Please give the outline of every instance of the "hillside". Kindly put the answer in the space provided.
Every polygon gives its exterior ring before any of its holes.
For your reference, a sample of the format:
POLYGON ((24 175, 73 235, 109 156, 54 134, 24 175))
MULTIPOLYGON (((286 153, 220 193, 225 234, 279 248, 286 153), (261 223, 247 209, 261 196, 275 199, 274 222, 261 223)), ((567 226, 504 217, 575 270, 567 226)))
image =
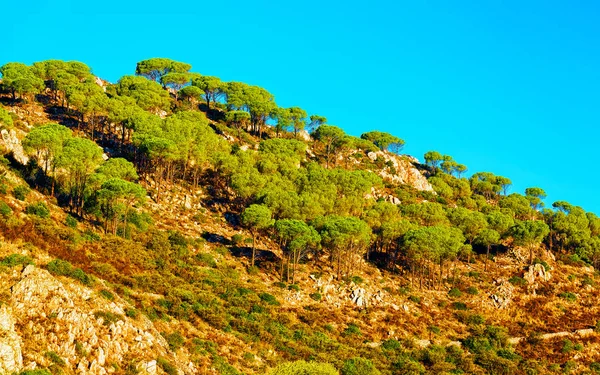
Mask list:
POLYGON ((597 264, 600 254, 600 218, 562 200, 546 209, 543 188, 531 187, 524 194, 510 193, 511 179, 488 172, 467 173, 467 167, 433 150, 425 154, 422 162, 400 152, 405 141, 394 135, 373 130, 355 137, 298 107, 280 108, 266 89, 191 72, 191 65, 167 59, 139 61, 135 72, 113 84, 100 79, 83 63, 50 60, 28 66, 14 62, 1 67, 0 113, 2 158, 0 172, 0 373, 40 374, 262 374, 307 373, 340 374, 514 374, 595 373, 600 371, 597 264))

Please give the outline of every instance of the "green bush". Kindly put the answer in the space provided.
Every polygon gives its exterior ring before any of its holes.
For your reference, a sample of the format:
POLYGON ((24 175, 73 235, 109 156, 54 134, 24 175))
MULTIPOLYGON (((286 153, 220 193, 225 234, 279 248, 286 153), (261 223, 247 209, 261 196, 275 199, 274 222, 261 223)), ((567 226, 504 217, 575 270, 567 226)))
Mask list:
POLYGON ((453 298, 458 298, 462 296, 462 292, 457 288, 452 288, 448 293, 449 296, 453 298))
POLYGON ((26 370, 18 373, 18 375, 52 375, 48 370, 44 369, 36 369, 34 370, 26 370))
POLYGON ((478 289, 475 287, 472 286, 467 289, 467 293, 471 295, 478 295, 479 293, 478 289))
POLYGON ((574 302, 577 300, 577 296, 573 293, 569 292, 562 292, 558 294, 559 297, 566 300, 570 302, 574 302))
POLYGON ((341 370, 341 375, 379 375, 380 373, 370 360, 358 357, 345 361, 343 366, 341 370))
POLYGON ((421 298, 417 296, 412 295, 408 297, 408 300, 413 301, 411 302, 417 303, 417 304, 421 302, 421 298))
POLYGON ((289 290, 293 291, 300 292, 300 288, 299 285, 295 284, 290 284, 288 287, 289 290))
POLYGON ((279 365, 267 373, 267 375, 339 375, 338 371, 331 365, 326 363, 308 362, 301 360, 300 361, 283 363, 279 365))
POLYGON ((163 336, 166 340, 168 344, 170 349, 175 352, 185 344, 185 340, 182 335, 178 332, 173 332, 175 333, 167 334, 162 334, 163 336))
POLYGON ((176 367, 170 363, 167 359, 163 357, 159 357, 157 360, 158 365, 166 374, 171 375, 178 375, 178 371, 176 367))
POLYGON ((200 253, 196 255, 196 260, 203 265, 207 267, 216 268, 217 264, 214 258, 211 254, 207 253, 200 253))
POLYGON ((110 301, 113 301, 115 298, 114 294, 108 290, 104 289, 103 289, 99 291, 99 294, 103 297, 110 301))
POLYGON ((234 246, 238 246, 244 243, 244 236, 240 234, 236 234, 231 237, 231 241, 234 246))
POLYGON ((78 222, 73 216, 69 215, 68 214, 65 220, 65 225, 70 228, 74 228, 73 229, 77 227, 78 222))
POLYGON ((89 286, 93 285, 94 281, 93 277, 85 273, 82 269, 78 268, 74 268, 69 262, 63 260, 55 259, 47 264, 47 270, 51 273, 58 276, 66 276, 70 277, 79 281, 85 285, 89 286))
POLYGON ((310 294, 310 298, 311 298, 316 301, 320 301, 322 298, 322 297, 321 293, 317 292, 310 294))
POLYGON ((508 280, 512 285, 522 286, 527 284, 527 282, 524 278, 517 276, 513 276, 508 280))
POLYGON ((43 218, 48 218, 50 215, 50 211, 46 204, 43 202, 37 202, 31 204, 27 206, 25 212, 30 215, 34 215, 43 218))
POLYGON ((360 328, 355 324, 349 324, 347 328, 345 329, 343 333, 345 336, 349 336, 356 335, 360 336, 361 334, 360 328))
POLYGON ((2 266, 9 267, 13 267, 18 265, 22 265, 25 266, 31 264, 33 264, 33 260, 30 257, 19 254, 12 254, 8 256, 1 259, 0 261, 0 265, 2 266))
POLYGON ((259 296, 260 299, 269 305, 275 306, 279 306, 280 304, 274 296, 270 294, 266 293, 261 293, 259 296))
POLYGON ((465 303, 461 302, 453 302, 452 304, 452 308, 456 310, 463 311, 468 309, 465 303))
POLYGON ((362 277, 358 276, 352 276, 350 280, 354 283, 358 285, 362 284, 364 281, 362 277))
POLYGON ((550 271, 551 269, 551 268, 548 264, 548 263, 543 260, 539 259, 540 258, 535 258, 533 262, 533 264, 540 264, 544 267, 545 271, 550 271))
POLYGON ((94 316, 98 319, 102 318, 103 320, 103 325, 108 326, 112 323, 115 323, 120 320, 123 320, 123 317, 121 315, 106 311, 94 311, 94 316))
POLYGON ((48 351, 43 355, 47 358, 53 363, 59 366, 63 366, 66 364, 65 362, 56 352, 52 351, 48 351))
POLYGON ((1 215, 6 218, 7 217, 11 216, 13 212, 11 208, 9 207, 7 203, 3 202, 0 202, 0 215, 1 215))
POLYGON ((13 189, 13 196, 17 199, 23 201, 24 201, 29 194, 31 189, 27 186, 23 185, 19 185, 13 189))

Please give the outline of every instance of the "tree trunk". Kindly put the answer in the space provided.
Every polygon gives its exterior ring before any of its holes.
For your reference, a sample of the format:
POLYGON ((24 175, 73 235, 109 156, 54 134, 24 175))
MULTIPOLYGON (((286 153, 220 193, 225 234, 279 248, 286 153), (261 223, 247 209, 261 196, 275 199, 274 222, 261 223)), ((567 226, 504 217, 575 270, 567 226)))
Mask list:
POLYGON ((252 250, 251 263, 251 267, 254 267, 255 263, 255 258, 256 248, 255 244, 256 240, 256 236, 254 232, 252 232, 253 243, 252 250))

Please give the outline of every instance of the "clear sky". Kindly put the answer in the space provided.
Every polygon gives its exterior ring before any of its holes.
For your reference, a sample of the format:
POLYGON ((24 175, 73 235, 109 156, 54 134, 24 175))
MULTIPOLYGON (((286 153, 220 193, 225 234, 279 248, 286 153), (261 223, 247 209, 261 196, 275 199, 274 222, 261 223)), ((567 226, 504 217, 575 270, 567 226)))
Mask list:
POLYGON ((427 150, 437 150, 468 166, 469 172, 488 171, 513 179, 513 192, 523 192, 526 187, 539 186, 548 192, 547 204, 563 199, 600 215, 600 174, 597 170, 600 111, 600 5, 593 1, 514 0, 464 1, 210 1, 105 0, 97 2, 74 0, 3 1, 1 22, 0 64, 10 61, 32 62, 47 59, 79 60, 91 66, 96 74, 111 81, 134 72, 136 61, 152 57, 167 57, 190 63, 197 72, 261 86, 273 93, 279 106, 299 106, 311 113, 326 116, 330 122, 355 135, 374 129, 388 131, 406 140, 405 152, 420 158, 427 150))

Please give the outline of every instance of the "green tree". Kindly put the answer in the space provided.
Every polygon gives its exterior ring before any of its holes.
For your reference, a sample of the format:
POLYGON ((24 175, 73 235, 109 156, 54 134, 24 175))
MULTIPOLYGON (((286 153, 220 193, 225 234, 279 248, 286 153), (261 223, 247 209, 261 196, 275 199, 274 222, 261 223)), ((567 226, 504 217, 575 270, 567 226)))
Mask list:
POLYGON ((117 234, 119 220, 123 222, 124 234, 127 230, 127 219, 131 208, 137 204, 143 203, 146 193, 145 189, 138 184, 123 180, 119 178, 111 178, 102 183, 100 190, 97 193, 98 200, 104 219, 104 229, 106 233, 112 226, 112 234, 117 234))
POLYGON ((329 250, 332 263, 337 263, 337 278, 339 279, 342 274, 342 266, 344 266, 346 275, 350 275, 354 269, 355 261, 358 256, 362 257, 366 251, 370 243, 371 235, 371 229, 365 222, 355 217, 349 216, 343 216, 332 215, 325 217, 314 219, 314 225, 319 231, 322 239, 322 243, 325 248, 329 250))
POLYGON ((450 209, 448 213, 448 217, 453 225, 462 231, 469 244, 471 244, 481 231, 487 227, 486 216, 479 212, 470 210, 460 207, 456 208, 450 209))
MULTIPOLYGON (((451 227, 432 226, 430 227, 422 227, 409 231, 404 235, 402 243, 408 258, 412 264, 417 266, 418 269, 423 270, 427 260, 439 264, 439 280, 441 284, 443 273, 443 265, 446 260, 455 258, 463 246, 465 239, 459 229, 451 227)), ((422 282, 422 276, 418 279, 422 282)))
POLYGON ((513 238, 516 245, 526 247, 529 251, 530 258, 529 261, 532 265, 534 257, 534 252, 540 245, 543 240, 549 233, 549 228, 547 224, 541 221, 526 220, 526 221, 519 222, 511 228, 511 235, 513 238))
POLYGON ((487 270, 487 264, 489 256, 490 248, 491 246, 499 243, 500 239, 500 234, 496 231, 492 229, 486 228, 478 233, 474 241, 475 243, 486 247, 486 254, 484 270, 488 271, 487 270))
POLYGON ((292 275, 292 283, 295 283, 296 268, 299 262, 309 249, 316 249, 321 240, 320 236, 314 228, 299 220, 289 219, 275 221, 275 228, 278 234, 283 249, 286 256, 282 257, 281 276, 283 280, 284 260, 287 256, 288 262, 287 280, 289 283, 289 261, 291 260, 293 268, 292 275))
POLYGON ((57 161, 60 157, 66 142, 72 138, 72 131, 64 126, 56 124, 49 124, 33 128, 22 141, 24 151, 34 158, 39 166, 43 166, 44 174, 51 179, 51 195, 54 195, 55 176, 57 161))
POLYGON ((157 82, 161 79, 161 77, 169 73, 186 73, 191 69, 191 65, 186 63, 179 62, 165 58, 152 58, 138 62, 136 68, 136 75, 140 75, 157 82))
POLYGON ((189 74, 185 73, 178 73, 172 72, 174 73, 168 73, 164 75, 160 78, 160 82, 163 86, 163 87, 172 89, 175 95, 175 99, 178 100, 178 92, 185 86, 189 84, 191 79, 189 74))
POLYGON ((336 152, 342 144, 343 138, 344 140, 345 132, 340 128, 335 126, 329 125, 321 125, 312 134, 313 138, 321 142, 325 149, 327 165, 327 168, 329 168, 331 155, 336 153, 336 152))
POLYGON ((0 67, 0 73, 2 76, 2 86, 6 89, 11 92, 13 101, 17 100, 17 93, 23 100, 27 95, 39 93, 44 87, 44 83, 42 79, 38 78, 30 67, 24 64, 15 62, 11 62, 0 67))
POLYGON ((211 108, 210 103, 217 103, 225 94, 225 84, 218 77, 197 75, 192 80, 192 85, 202 90, 207 104, 207 108, 210 109, 211 108))
POLYGON ((259 233, 273 226, 274 222, 272 218, 272 212, 265 205, 252 204, 243 211, 241 215, 241 221, 244 226, 250 230, 253 239, 252 252, 251 265, 253 268, 255 264, 256 248, 256 238, 259 233))
POLYGON ((114 87, 116 94, 123 96, 127 96, 132 98, 136 101, 137 105, 145 110, 154 112, 163 111, 167 111, 170 107, 170 100, 168 92, 166 91, 157 83, 142 77, 130 76, 123 76, 114 87))
POLYGON ((250 115, 248 112, 239 110, 234 110, 226 113, 226 120, 228 124, 237 130, 237 135, 239 139, 241 129, 247 128, 247 127, 250 122, 250 115))
POLYGON ((533 210, 538 211, 544 206, 543 199, 547 198, 544 190, 538 187, 530 187, 525 190, 525 194, 527 199, 528 199, 533 210))
POLYGON ((183 99, 187 101, 192 106, 196 106, 201 99, 203 94, 203 91, 199 88, 195 86, 187 86, 182 88, 181 88, 178 93, 178 97, 183 99))
POLYGON ((443 155, 436 151, 429 151, 424 154, 424 159, 427 165, 431 167, 433 169, 434 173, 436 172, 440 164, 444 159, 443 155))
POLYGON ((372 132, 363 133, 361 136, 362 139, 368 140, 374 143, 378 147, 382 150, 387 151, 398 154, 404 146, 405 142, 401 139, 388 133, 377 131, 370 131, 372 132))
POLYGON ((65 184, 70 200, 69 204, 71 212, 83 215, 87 184, 90 176, 96 169, 102 161, 102 149, 93 142, 87 139, 79 138, 70 138, 65 143, 62 152, 58 157, 56 163, 57 167, 61 169, 62 173, 66 179, 65 184))
POLYGON ((114 178, 119 179, 130 182, 135 181, 139 178, 135 166, 130 162, 123 158, 110 158, 98 168, 97 173, 103 176, 103 180, 106 180, 114 178))

